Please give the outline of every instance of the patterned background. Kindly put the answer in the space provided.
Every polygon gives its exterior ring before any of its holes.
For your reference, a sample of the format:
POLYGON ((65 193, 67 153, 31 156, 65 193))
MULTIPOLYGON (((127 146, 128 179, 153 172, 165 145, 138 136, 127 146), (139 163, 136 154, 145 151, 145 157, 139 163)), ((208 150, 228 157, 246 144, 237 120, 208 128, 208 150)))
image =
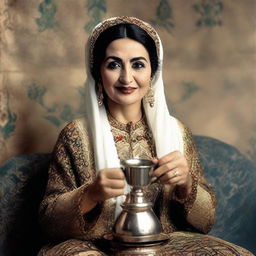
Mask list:
POLYGON ((256 103, 255 99, 256 93, 256 35, 255 26, 256 0, 250 0, 142 0, 78 0, 74 1, 64 0, 0 0, 0 6, 0 157, 0 164, 15 155, 36 152, 50 152, 60 131, 67 122, 83 114, 84 83, 85 77, 84 54, 84 45, 90 30, 101 20, 112 16, 123 15, 135 16, 153 24, 159 33, 163 43, 165 55, 164 71, 167 99, 172 113, 189 126, 195 134, 211 136, 234 146, 256 163, 256 103))

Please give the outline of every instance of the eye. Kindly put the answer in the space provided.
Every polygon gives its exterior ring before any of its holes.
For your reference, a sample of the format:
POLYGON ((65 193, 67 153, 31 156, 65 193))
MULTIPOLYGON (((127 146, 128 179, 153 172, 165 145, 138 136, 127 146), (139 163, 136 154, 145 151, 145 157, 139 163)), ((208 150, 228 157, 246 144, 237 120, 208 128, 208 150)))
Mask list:
POLYGON ((132 68, 136 69, 140 69, 145 67, 145 64, 144 63, 140 61, 137 61, 132 63, 132 68))
POLYGON ((110 69, 114 70, 115 69, 120 68, 121 65, 119 65, 121 64, 116 61, 111 61, 113 62, 108 63, 107 68, 110 69))

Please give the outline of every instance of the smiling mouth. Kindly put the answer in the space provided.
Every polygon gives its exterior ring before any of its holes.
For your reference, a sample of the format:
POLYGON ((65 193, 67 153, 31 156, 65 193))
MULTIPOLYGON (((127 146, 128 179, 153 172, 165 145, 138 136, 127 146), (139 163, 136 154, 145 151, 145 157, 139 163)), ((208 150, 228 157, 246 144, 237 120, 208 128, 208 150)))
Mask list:
POLYGON ((137 88, 135 87, 116 87, 117 90, 124 94, 130 94, 134 92, 137 88))

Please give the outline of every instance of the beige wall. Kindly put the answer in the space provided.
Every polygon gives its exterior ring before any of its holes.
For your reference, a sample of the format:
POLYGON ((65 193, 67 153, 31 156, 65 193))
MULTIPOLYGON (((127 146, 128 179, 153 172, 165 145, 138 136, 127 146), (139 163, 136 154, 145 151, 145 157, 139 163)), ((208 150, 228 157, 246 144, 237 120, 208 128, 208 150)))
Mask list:
POLYGON ((0 5, 0 20, 1 24, 0 43, 0 163, 15 155, 36 152, 50 152, 60 131, 68 121, 82 114, 83 110, 83 83, 85 79, 84 60, 84 46, 90 27, 104 18, 120 15, 135 16, 153 24, 162 38, 165 56, 164 63, 164 77, 167 97, 172 113, 188 125, 194 134, 210 136, 235 146, 251 159, 256 160, 256 72, 256 37, 255 22, 256 0, 193 0, 189 1, 177 0, 131 0, 127 1, 117 0, 79 0, 75 1, 65 0, 40 0, 36 1, 22 0, 1 0, 0 5), (201 25, 197 22, 201 20, 201 25))

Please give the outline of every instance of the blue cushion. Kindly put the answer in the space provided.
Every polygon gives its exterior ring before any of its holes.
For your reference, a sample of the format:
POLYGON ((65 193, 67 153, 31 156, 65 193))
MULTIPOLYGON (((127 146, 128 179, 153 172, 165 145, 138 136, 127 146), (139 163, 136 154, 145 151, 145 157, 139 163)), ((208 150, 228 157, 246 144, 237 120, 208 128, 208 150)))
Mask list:
POLYGON ((0 167, 0 250, 0 255, 8 256, 15 255, 36 255, 44 240, 38 222, 38 211, 39 203, 42 199, 47 181, 47 171, 49 163, 50 154, 41 154, 36 154, 22 155, 9 159, 4 165, 0 167))
POLYGON ((256 197, 256 168, 251 161, 239 152, 236 148, 218 140, 212 138, 201 136, 195 136, 196 144, 207 179, 212 185, 217 197, 218 202, 217 206, 216 223, 209 234, 234 243, 248 249, 256 254, 256 205, 255 201, 256 197))

